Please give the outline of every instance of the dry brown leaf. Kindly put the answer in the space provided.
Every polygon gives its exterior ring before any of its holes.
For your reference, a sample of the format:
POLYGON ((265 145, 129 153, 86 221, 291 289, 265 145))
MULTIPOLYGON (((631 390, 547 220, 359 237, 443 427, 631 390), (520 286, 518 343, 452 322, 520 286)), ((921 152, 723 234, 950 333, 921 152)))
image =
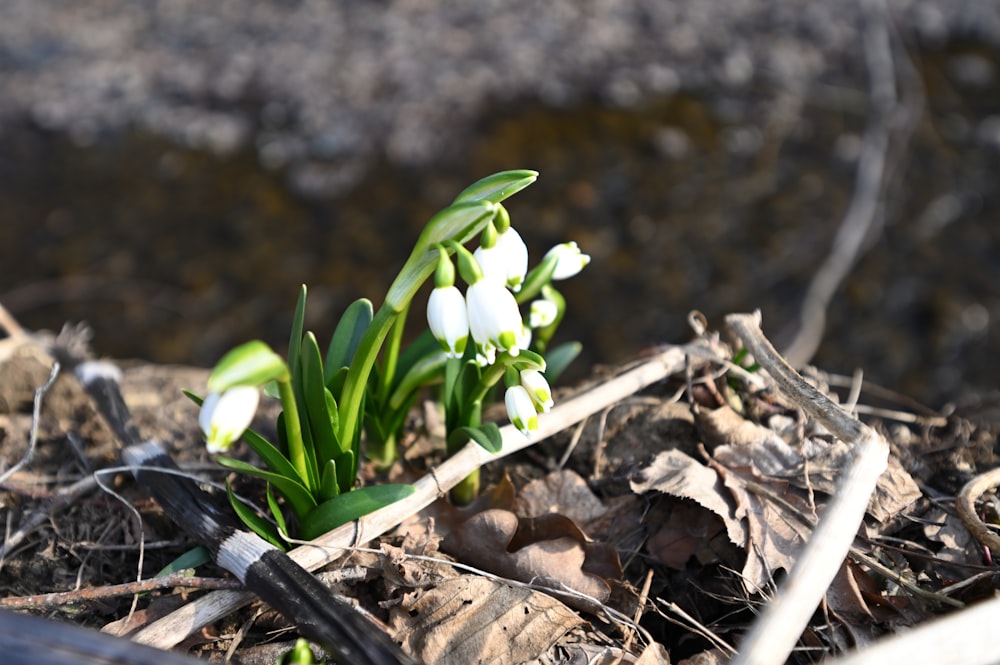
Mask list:
POLYGON ((711 547, 717 536, 723 538, 724 526, 718 516, 688 500, 671 497, 662 497, 653 506, 648 513, 645 520, 650 532, 645 545, 646 551, 655 559, 668 567, 680 570, 685 568, 688 561, 694 556, 700 565, 708 565, 722 559, 711 547))
POLYGON ((979 565, 982 561, 982 556, 979 544, 958 517, 939 508, 933 508, 923 517, 926 521, 923 528, 924 534, 928 539, 941 543, 942 547, 936 554, 937 558, 949 562, 959 564, 972 564, 979 565))
POLYGON ((778 569, 790 570, 811 532, 788 508, 806 515, 811 513, 809 506, 797 492, 791 492, 788 483, 761 478, 749 467, 726 467, 719 465, 719 469, 726 487, 733 493, 737 501, 736 517, 745 520, 748 530, 747 560, 742 570, 742 582, 752 594, 764 589, 778 569))
POLYGON ((527 517, 534 517, 554 513, 562 514, 577 524, 584 525, 603 516, 607 509, 598 497, 592 492, 583 478, 573 471, 565 470, 551 473, 542 479, 531 481, 522 488, 514 505, 514 509, 517 514, 527 517))
MULTIPOLYGON (((536 518, 520 518, 509 510, 490 509, 473 516, 444 540, 444 548, 461 561, 507 578, 544 585, 556 589, 566 587, 591 597, 602 603, 609 597, 611 589, 608 580, 621 578, 621 569, 616 550, 608 545, 590 541, 572 521, 561 515, 547 515, 536 518)), ((595 611, 593 603, 566 596, 564 602, 584 611, 595 611)))
POLYGON ((402 604, 390 613, 390 622, 394 633, 402 638, 404 648, 424 662, 440 665, 494 664, 498 665, 521 663, 538 657, 571 629, 583 622, 578 615, 554 598, 525 588, 515 588, 483 577, 467 575, 445 580, 432 588, 418 590, 405 596, 402 604))
POLYGON ((746 546, 747 533, 744 524, 736 517, 734 504, 731 497, 724 491, 718 475, 715 471, 680 451, 671 450, 662 452, 631 478, 630 485, 633 492, 640 493, 655 491, 683 498, 691 499, 720 517, 732 542, 742 547, 746 546))

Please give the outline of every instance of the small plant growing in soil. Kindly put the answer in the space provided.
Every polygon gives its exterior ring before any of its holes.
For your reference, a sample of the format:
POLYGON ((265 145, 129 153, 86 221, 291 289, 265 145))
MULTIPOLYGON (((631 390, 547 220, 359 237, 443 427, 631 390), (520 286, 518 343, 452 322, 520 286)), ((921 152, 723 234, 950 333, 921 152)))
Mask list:
MULTIPOLYGON (((529 272, 528 251, 501 202, 534 182, 538 173, 524 170, 497 173, 470 186, 428 222, 377 312, 367 298, 355 301, 344 312, 323 355, 315 335, 304 328, 307 287, 302 287, 293 319, 287 362, 259 339, 230 350, 219 362, 208 379, 208 395, 201 403, 200 423, 209 449, 223 466, 267 482, 268 521, 229 494, 234 510, 251 529, 281 547, 293 526, 298 537, 309 539, 411 494, 410 485, 383 484, 357 488, 356 478, 364 439, 366 455, 385 468, 397 457, 396 445, 407 414, 424 387, 436 385, 445 416, 448 455, 471 440, 494 453, 502 447, 498 425, 482 421, 483 406, 504 380, 504 400, 511 422, 527 436, 538 428, 538 415, 553 406, 549 384, 580 351, 577 343, 548 348, 565 312, 566 302, 552 283, 576 275, 590 260, 573 242, 557 245, 529 272), (282 401, 275 444, 248 427, 257 408, 260 388, 282 401), (426 310, 428 328, 404 349, 403 332, 414 295, 433 274, 434 284, 426 310), (241 437, 260 456, 264 469, 221 454, 241 437), (278 495, 295 515, 294 525, 286 523, 278 495), (478 238, 480 246, 471 252, 464 245, 478 238), (467 286, 464 293, 456 286, 456 273, 467 286)), ((453 490, 453 499, 467 503, 478 493, 478 475, 474 474, 453 490)))

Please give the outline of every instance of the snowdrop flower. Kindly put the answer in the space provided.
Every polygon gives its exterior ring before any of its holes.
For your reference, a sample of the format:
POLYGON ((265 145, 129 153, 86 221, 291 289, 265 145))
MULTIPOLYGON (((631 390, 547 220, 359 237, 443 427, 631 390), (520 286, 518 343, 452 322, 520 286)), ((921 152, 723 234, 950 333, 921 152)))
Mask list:
POLYGON ((512 293, 499 282, 486 278, 481 278, 467 288, 466 299, 469 328, 479 354, 488 357, 491 346, 514 356, 518 355, 520 347, 518 342, 523 330, 523 323, 517 303, 512 293))
POLYGON ((509 418, 512 424, 526 436, 538 429, 538 416, 535 405, 526 389, 521 385, 516 385, 508 388, 505 394, 505 403, 509 418))
POLYGON ((428 301, 427 318, 432 333, 450 357, 461 357, 465 349, 469 333, 468 315, 465 300, 458 288, 451 286, 434 288, 428 301))
POLYGON ((553 405, 553 401, 549 384, 542 373, 537 370, 522 370, 520 373, 520 384, 528 393, 537 410, 541 412, 547 412, 553 405))
POLYGON ((529 324, 530 328, 535 329, 545 327, 553 323, 556 319, 558 315, 558 306, 550 300, 546 299, 538 299, 533 301, 530 306, 529 317, 529 324))
POLYGON ((497 234, 491 246, 481 246, 475 250, 474 255, 482 270, 484 277, 496 280, 504 284, 515 292, 520 290, 527 271, 528 263, 528 251, 525 243, 517 231, 509 227, 506 231, 497 234))
POLYGON ((558 256, 558 261, 552 277, 553 280, 563 280, 574 276, 580 272, 590 261, 590 256, 581 252, 576 242, 572 241, 555 246, 547 252, 545 259, 553 255, 558 256))
POLYGON ((249 426, 255 414, 259 401, 259 392, 256 386, 237 386, 220 393, 216 392, 210 393, 204 400, 199 416, 199 423, 206 440, 208 452, 213 454, 225 451, 237 440, 249 426))

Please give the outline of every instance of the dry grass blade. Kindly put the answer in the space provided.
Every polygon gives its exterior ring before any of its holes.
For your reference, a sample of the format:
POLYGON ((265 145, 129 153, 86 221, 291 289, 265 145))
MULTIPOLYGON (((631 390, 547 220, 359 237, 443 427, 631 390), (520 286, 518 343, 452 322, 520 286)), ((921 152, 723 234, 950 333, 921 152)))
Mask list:
MULTIPOLYGON (((416 491, 408 498, 332 531, 313 541, 312 545, 301 546, 290 552, 290 556, 307 570, 314 570, 333 561, 338 550, 358 545, 377 537, 441 497, 472 471, 488 463, 523 449, 561 431, 660 380, 684 369, 687 356, 700 357, 716 353, 704 345, 698 343, 681 346, 671 346, 637 366, 563 403, 541 418, 539 430, 531 438, 526 438, 512 426, 502 427, 503 447, 495 456, 472 442, 415 484, 416 491)), ((206 595, 148 626, 135 636, 136 641, 162 648, 172 648, 190 634, 252 600, 252 594, 238 592, 222 591, 206 595)))

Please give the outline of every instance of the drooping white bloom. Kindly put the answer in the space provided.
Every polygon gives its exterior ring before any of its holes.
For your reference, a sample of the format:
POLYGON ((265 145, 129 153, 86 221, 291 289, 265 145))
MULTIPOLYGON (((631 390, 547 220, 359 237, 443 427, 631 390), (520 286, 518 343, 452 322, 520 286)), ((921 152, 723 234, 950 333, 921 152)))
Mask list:
POLYGON ((253 386, 237 386, 221 393, 215 392, 209 394, 203 402, 199 416, 199 423, 206 440, 208 452, 214 454, 228 449, 243 433, 249 426, 255 414, 259 401, 259 389, 253 386))
POLYGON ((533 329, 541 328, 552 324, 556 319, 558 315, 558 306, 553 301, 543 298, 532 301, 529 313, 529 326, 533 329))
POLYGON ((520 385, 525 388, 532 400, 537 410, 541 412, 547 412, 553 405, 553 401, 550 386, 542 373, 537 370, 522 370, 520 373, 520 385))
POLYGON ((507 389, 505 396, 505 403, 509 418, 512 424, 526 436, 538 429, 538 415, 535 405, 526 389, 521 385, 516 385, 507 389))
POLYGON ((480 355, 487 356, 491 346, 508 353, 513 356, 517 356, 520 348, 518 343, 523 329, 523 323, 517 303, 512 293, 500 283, 491 279, 483 278, 469 286, 466 295, 469 329, 480 355))
POLYGON ((475 250, 474 255, 482 270, 484 277, 499 281, 516 292, 520 289, 527 272, 528 262, 528 251, 525 243, 517 231, 509 227, 505 232, 498 234, 492 247, 480 247, 475 250))
POLYGON ((552 280, 563 280, 574 276, 580 272, 590 261, 590 256, 581 252, 576 242, 572 241, 554 246, 545 256, 546 259, 554 254, 559 258, 554 272, 552 276, 552 280))
POLYGON ((428 324, 432 333, 449 357, 461 357, 465 350, 469 333, 468 315, 465 300, 458 288, 449 286, 435 288, 428 299, 427 316, 428 324))

